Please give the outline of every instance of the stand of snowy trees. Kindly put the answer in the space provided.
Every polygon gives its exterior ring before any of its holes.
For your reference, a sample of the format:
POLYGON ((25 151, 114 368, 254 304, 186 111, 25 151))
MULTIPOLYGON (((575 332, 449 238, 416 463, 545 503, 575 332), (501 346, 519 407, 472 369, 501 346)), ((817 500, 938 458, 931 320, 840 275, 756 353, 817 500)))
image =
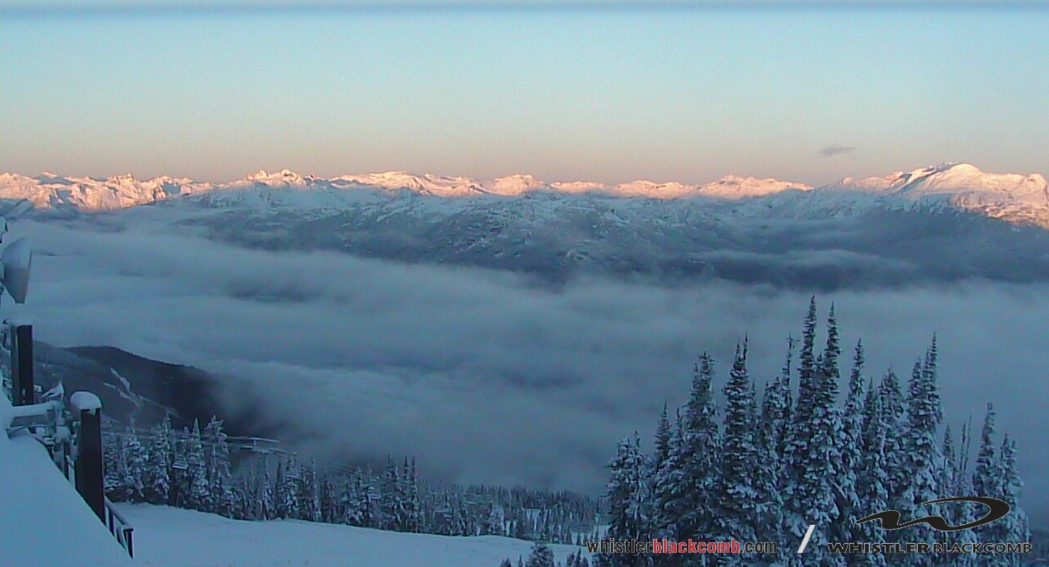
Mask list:
POLYGON ((728 564, 817 566, 892 565, 1013 566, 1023 564, 1018 554, 831 554, 826 542, 1030 542, 1027 517, 1016 503, 1023 485, 1016 468, 1016 446, 1009 436, 997 440, 994 411, 989 403, 973 460, 970 424, 963 424, 957 441, 950 425, 944 425, 939 393, 936 338, 904 382, 891 368, 877 381, 865 376, 863 344, 856 344, 843 394, 841 390, 839 328, 831 306, 823 348, 817 346, 817 308, 813 298, 806 317, 796 367, 792 340, 781 373, 763 386, 761 397, 748 371, 748 342, 738 344, 727 381, 722 386, 724 408, 715 401, 715 360, 703 353, 695 367, 689 401, 672 417, 665 408, 659 420, 652 455, 643 455, 637 433, 619 443, 608 483, 608 538, 625 539, 778 542, 777 555, 595 555, 598 567, 673 566, 728 564), (858 519, 883 510, 898 510, 904 520, 939 514, 956 527, 984 515, 985 508, 965 503, 921 507, 923 502, 950 496, 988 496, 1009 502, 1012 514, 974 530, 940 532, 923 525, 895 531, 883 530, 877 521, 856 525, 858 519), (817 526, 804 555, 796 552, 810 524, 817 526))
MULTIPOLYGON (((581 549, 568 556, 564 564, 555 562, 554 554, 552 550, 542 542, 537 542, 533 546, 527 559, 519 556, 516 567, 590 567, 590 562, 584 554, 581 549)), ((500 563, 499 567, 515 567, 515 564, 508 558, 500 563)))
POLYGON ((554 543, 575 543, 581 534, 595 531, 601 506, 597 500, 568 492, 546 492, 485 486, 442 485, 419 482, 414 458, 397 461, 389 457, 381 474, 362 468, 350 470, 303 460, 293 453, 256 454, 240 459, 236 467, 220 420, 213 418, 201 432, 197 423, 180 431, 172 428, 169 417, 146 433, 110 424, 103 432, 106 495, 113 501, 143 502, 187 508, 245 520, 297 519, 398 531, 462 536, 497 535, 554 543))

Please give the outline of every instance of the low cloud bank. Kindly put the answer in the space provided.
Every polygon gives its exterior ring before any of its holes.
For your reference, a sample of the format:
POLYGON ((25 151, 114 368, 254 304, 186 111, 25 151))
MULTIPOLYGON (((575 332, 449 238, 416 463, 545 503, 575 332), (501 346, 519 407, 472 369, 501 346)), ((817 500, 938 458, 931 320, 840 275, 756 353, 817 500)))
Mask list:
MULTIPOLYGON (((333 460, 380 463, 386 454, 416 454, 427 476, 462 482, 487 482, 600 492, 617 439, 636 430, 649 437, 664 399, 673 407, 685 401, 695 355, 706 349, 718 357, 722 382, 736 340, 750 335, 752 376, 761 384, 781 368, 788 334, 799 335, 808 295, 759 286, 715 285, 676 289, 583 278, 554 291, 502 272, 392 264, 333 254, 246 250, 170 232, 170 228, 151 223, 103 233, 81 225, 19 222, 10 236, 31 235, 37 252, 29 303, 21 307, 3 299, 4 317, 22 313, 35 319, 38 338, 63 346, 110 344, 149 358, 194 365, 224 377, 231 406, 258 404, 276 420, 289 424, 288 439, 333 460), (234 394, 247 383, 255 396, 234 394)), ((868 355, 868 373, 880 376, 892 365, 905 376, 936 331, 941 344, 941 383, 947 418, 956 426, 971 416, 978 425, 988 400, 997 405, 1000 427, 1018 439, 1020 462, 1027 484, 1025 503, 1036 526, 1049 524, 1049 450, 1043 400, 1049 398, 1049 286, 972 283, 887 291, 841 292, 819 297, 823 317, 831 300, 836 304, 846 352, 862 336, 868 355)))

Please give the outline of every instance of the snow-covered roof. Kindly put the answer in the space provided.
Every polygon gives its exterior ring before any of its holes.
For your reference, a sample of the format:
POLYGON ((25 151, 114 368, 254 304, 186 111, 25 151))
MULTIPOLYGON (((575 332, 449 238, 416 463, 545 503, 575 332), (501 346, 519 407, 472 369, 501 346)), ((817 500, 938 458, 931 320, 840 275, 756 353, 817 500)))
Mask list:
POLYGON ((72 407, 78 411, 87 411, 94 412, 102 409, 102 402, 98 396, 89 392, 83 391, 78 391, 71 395, 69 401, 72 407))

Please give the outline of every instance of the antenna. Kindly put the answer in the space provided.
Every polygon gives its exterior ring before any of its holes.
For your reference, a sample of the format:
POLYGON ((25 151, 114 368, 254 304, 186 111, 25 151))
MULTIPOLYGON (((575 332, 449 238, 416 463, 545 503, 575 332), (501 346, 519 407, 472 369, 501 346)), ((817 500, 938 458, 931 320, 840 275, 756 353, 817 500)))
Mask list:
MULTIPOLYGON (((17 304, 24 303, 27 295, 32 259, 32 251, 28 239, 23 237, 6 247, 0 255, 0 295, 5 289, 17 304)), ((0 242, 2 242, 3 234, 7 232, 7 221, 0 216, 0 242)))

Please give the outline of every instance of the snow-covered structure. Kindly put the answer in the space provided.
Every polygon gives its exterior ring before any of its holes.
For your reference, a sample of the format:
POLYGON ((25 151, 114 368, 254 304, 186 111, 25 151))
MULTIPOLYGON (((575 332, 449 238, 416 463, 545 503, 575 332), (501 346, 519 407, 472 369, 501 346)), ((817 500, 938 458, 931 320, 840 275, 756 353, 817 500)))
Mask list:
POLYGON ((19 433, 8 439, 7 428, 14 413, 12 406, 5 396, 0 396, 0 567, 49 566, 74 566, 87 565, 103 567, 133 565, 127 553, 110 534, 95 514, 53 463, 45 447, 29 434, 19 433))

